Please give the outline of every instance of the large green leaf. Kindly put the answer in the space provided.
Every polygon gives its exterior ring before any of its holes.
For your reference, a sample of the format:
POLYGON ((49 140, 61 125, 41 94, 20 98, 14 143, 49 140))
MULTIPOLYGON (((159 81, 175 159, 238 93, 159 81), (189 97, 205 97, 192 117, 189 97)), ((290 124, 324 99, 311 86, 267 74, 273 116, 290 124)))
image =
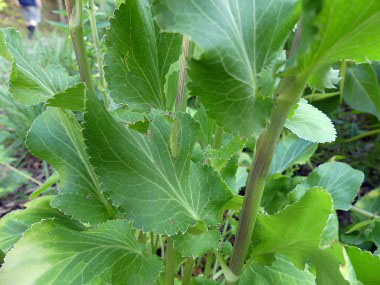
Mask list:
POLYGON ((199 97, 211 118, 216 119, 218 125, 222 126, 231 131, 245 135, 258 134, 265 126, 271 110, 272 104, 270 96, 274 90, 268 90, 268 85, 272 87, 274 74, 276 69, 276 63, 282 56, 283 47, 298 18, 300 10, 299 0, 274 0, 269 2, 265 0, 240 0, 234 1, 224 0, 220 1, 186 0, 181 1, 171 0, 158 0, 155 6, 158 24, 166 31, 177 32, 188 35, 193 41, 205 51, 199 60, 191 60, 189 76, 193 80, 189 85, 191 92, 199 97))
POLYGON ((174 102, 168 102, 164 92, 165 77, 171 64, 179 58, 181 47, 181 36, 174 34, 160 33, 157 27, 155 27, 150 9, 148 0, 130 0, 122 4, 115 11, 114 17, 110 18, 110 27, 107 31, 105 42, 108 49, 108 52, 105 58, 105 75, 108 82, 108 86, 111 91, 111 95, 115 102, 128 104, 131 109, 148 110, 155 108, 166 110, 174 102))
POLYGON ((7 255, 3 266, 0 271, 0 284, 34 284, 119 284, 151 284, 157 277, 162 269, 162 265, 158 257, 154 255, 147 255, 142 244, 138 243, 129 224, 124 221, 109 221, 91 230, 79 232, 67 229, 58 225, 51 219, 34 225, 25 233, 23 237, 7 255))
POLYGON ((220 177, 212 168, 198 163, 191 163, 191 154, 199 129, 199 125, 190 115, 182 113, 176 114, 180 124, 178 139, 180 150, 177 157, 172 156, 169 142, 173 118, 158 111, 154 111, 147 116, 150 122, 148 132, 144 135, 132 129, 124 128, 114 121, 94 97, 89 97, 86 108, 84 130, 84 134, 91 162, 94 167, 102 186, 102 190, 109 193, 115 205, 121 206, 124 210, 128 219, 132 220, 134 227, 159 234, 175 234, 179 231, 185 232, 188 226, 193 225, 199 221, 205 222, 207 226, 219 223, 221 216, 221 210, 226 202, 232 198, 232 194, 220 177))
MULTIPOLYGON (((377 32, 380 25, 380 2, 376 0, 358 0, 354 1, 340 0, 322 0, 320 10, 315 18, 310 22, 317 30, 315 37, 305 37, 305 40, 315 39, 310 46, 307 53, 300 58, 298 66, 300 70, 313 71, 323 68, 336 61, 343 59, 350 59, 360 62, 364 62, 370 60, 380 60, 380 33, 377 32)), ((304 1, 307 2, 320 2, 318 1, 304 1)))
POLYGON ((324 250, 320 250, 320 245, 321 235, 327 223, 329 216, 332 212, 332 203, 330 195, 325 191, 319 188, 314 188, 307 191, 301 200, 287 207, 273 216, 259 215, 254 229, 252 245, 252 255, 254 260, 265 260, 277 253, 285 255, 299 268, 304 268, 305 261, 310 261, 316 266, 317 272, 317 284, 346 284, 339 270, 339 264, 344 263, 342 249, 338 246, 331 247, 324 250))
POLYGON ((359 248, 346 246, 345 248, 355 272, 357 279, 364 284, 373 285, 380 284, 380 276, 379 272, 380 266, 380 257, 376 256, 371 253, 367 251, 361 251, 359 248))
POLYGON ((269 176, 276 173, 280 174, 284 171, 289 167, 295 164, 302 164, 308 161, 314 153, 317 148, 317 144, 301 139, 296 136, 292 134, 281 139, 277 145, 275 151, 269 171, 269 176))
POLYGON ((79 80, 79 76, 69 76, 61 66, 49 66, 45 68, 40 67, 34 60, 32 56, 28 54, 23 47, 19 33, 9 27, 5 29, 0 29, 0 56, 12 63, 12 72, 10 78, 10 86, 9 91, 15 99, 22 103, 29 105, 35 104, 46 101, 56 95, 60 97, 54 102, 54 106, 60 106, 66 108, 73 105, 76 111, 78 108, 78 104, 67 104, 75 98, 74 102, 82 102, 83 107, 84 93, 83 84, 77 84, 79 80), (66 101, 65 97, 68 97, 66 101))
POLYGON ((47 108, 34 122, 28 134, 26 144, 29 150, 33 155, 49 162, 58 172, 60 176, 59 193, 53 200, 52 205, 67 214, 80 221, 93 224, 103 222, 112 217, 112 208, 107 200, 100 190, 97 178, 89 162, 79 124, 74 118, 58 108, 47 108))
POLYGON ((306 181, 298 185, 294 191, 291 194, 294 200, 298 199, 308 188, 315 187, 321 187, 330 193, 334 203, 334 208, 340 210, 348 210, 356 195, 359 191, 362 183, 364 179, 364 175, 361 171, 353 169, 350 165, 339 162, 329 162, 321 165, 314 169, 311 174, 307 177, 306 181))
POLYGON ((269 266, 263 266, 257 263, 253 262, 243 271, 239 284, 244 285, 253 285, 251 284, 268 285, 283 284, 290 285, 295 284, 293 285, 315 284, 315 276, 306 270, 302 271, 295 267, 285 256, 278 254, 274 262, 269 266))
POLYGON ((344 85, 343 97, 346 103, 350 105, 350 107, 356 110, 372 114, 380 120, 380 64, 373 63, 375 64, 363 64, 350 67, 346 68, 346 74, 345 78, 344 85))
POLYGON ((6 253, 21 237, 24 232, 33 224, 46 219, 54 219, 55 223, 65 227, 77 230, 82 230, 86 228, 74 221, 56 209, 52 208, 50 204, 54 196, 44 196, 31 201, 25 204, 26 209, 14 211, 8 214, 4 217, 0 219, 0 249, 6 253))

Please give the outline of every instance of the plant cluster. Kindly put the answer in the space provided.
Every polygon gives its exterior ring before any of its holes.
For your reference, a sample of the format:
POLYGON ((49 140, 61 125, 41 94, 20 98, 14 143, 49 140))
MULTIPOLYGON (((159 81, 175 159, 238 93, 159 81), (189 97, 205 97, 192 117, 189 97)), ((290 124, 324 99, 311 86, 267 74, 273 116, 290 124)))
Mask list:
MULTIPOLYGON (((0 273, 0 284, 175 284, 337 284, 379 284, 380 257, 369 251, 350 245, 349 234, 365 228, 362 237, 372 246, 379 247, 379 190, 374 190, 352 205, 364 178, 363 173, 344 163, 329 161, 318 166, 307 177, 295 176, 297 165, 308 163, 319 143, 333 142, 336 137, 335 127, 326 115, 302 98, 305 88, 324 90, 340 81, 331 65, 340 64, 343 78, 347 62, 363 63, 380 60, 380 2, 376 0, 271 0, 211 0, 128 0, 115 9, 104 39, 105 56, 95 42, 98 70, 95 77, 88 62, 82 22, 83 5, 81 0, 67 0, 66 5, 72 42, 80 75, 71 77, 61 66, 41 67, 23 48, 19 34, 13 29, 0 29, 0 56, 12 63, 9 90, 14 100, 27 105, 45 104, 46 110, 35 119, 27 135, 26 146, 33 155, 51 164, 58 172, 49 185, 59 180, 57 195, 47 195, 31 200, 24 210, 14 211, 0 220, 0 249, 6 254, 0 273), (354 212, 356 224, 346 232, 346 245, 340 240, 336 210, 354 212), (247 149, 254 151, 252 159, 247 149)), ((95 21, 92 30, 94 41, 98 41, 95 21)), ((347 86, 352 95, 349 100, 356 100, 353 86, 347 86)), ((41 188, 33 197, 42 193, 41 188)))

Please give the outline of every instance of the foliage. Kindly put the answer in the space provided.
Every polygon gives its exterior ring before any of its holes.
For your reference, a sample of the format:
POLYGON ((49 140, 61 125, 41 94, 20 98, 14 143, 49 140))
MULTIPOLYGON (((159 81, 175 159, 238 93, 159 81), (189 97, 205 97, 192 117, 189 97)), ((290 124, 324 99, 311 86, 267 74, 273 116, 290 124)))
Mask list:
POLYGON ((355 6, 344 0, 299 1, 295 0, 241 0, 237 1, 165 0, 129 0, 116 7, 104 40, 105 54, 99 47, 95 25, 91 25, 97 60, 97 70, 92 70, 84 40, 82 1, 68 1, 69 25, 80 76, 59 67, 39 63, 23 48, 19 34, 13 29, 0 29, 0 55, 12 65, 9 91, 15 101, 28 105, 43 104, 45 109, 33 122, 28 132, 26 146, 32 154, 48 162, 57 171, 58 191, 56 195, 39 197, 28 203, 25 209, 10 213, 0 220, 0 250, 6 254, 0 273, 0 284, 175 284, 335 284, 379 284, 380 280, 376 270, 380 262, 380 257, 365 250, 379 246, 378 188, 356 201, 365 174, 345 163, 334 161, 323 162, 306 177, 299 166, 309 164, 318 144, 335 141, 336 131, 329 117, 302 98, 306 88, 322 90, 332 88, 337 82, 337 74, 331 66, 347 59, 360 65, 348 65, 344 84, 345 100, 376 116, 376 64, 363 61, 380 61, 380 35, 375 30, 380 24, 380 1, 357 0, 355 6), (349 211, 355 220, 352 226, 339 233, 336 210, 349 211), (355 88, 362 89, 368 100, 357 103, 355 88), (358 73, 363 81, 352 82, 358 73))

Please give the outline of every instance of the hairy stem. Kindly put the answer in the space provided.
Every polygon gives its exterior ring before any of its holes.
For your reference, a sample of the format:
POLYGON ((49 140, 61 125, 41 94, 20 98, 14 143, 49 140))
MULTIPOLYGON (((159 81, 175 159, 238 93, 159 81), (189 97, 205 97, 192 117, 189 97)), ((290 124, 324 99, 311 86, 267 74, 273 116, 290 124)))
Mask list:
MULTIPOLYGON (((251 170, 249 176, 246 189, 243 206, 236 236, 230 267, 234 275, 239 276, 243 268, 244 263, 248 250, 261 201, 268 172, 272 159, 275 147, 289 113, 294 105, 299 101, 306 84, 306 79, 290 77, 282 79, 279 89, 279 95, 276 101, 276 106, 272 113, 269 125, 259 138, 257 142, 254 160, 252 162, 251 170)), ((227 284, 235 284, 238 282, 227 282, 227 284)))
POLYGON ((190 257, 186 260, 184 271, 184 275, 182 281, 182 285, 189 285, 191 280, 193 268, 194 266, 194 259, 190 257))
POLYGON ((167 240, 166 258, 165 267, 165 284, 168 285, 173 285, 174 283, 174 277, 175 257, 175 253, 173 247, 173 241, 171 237, 168 237, 167 240))

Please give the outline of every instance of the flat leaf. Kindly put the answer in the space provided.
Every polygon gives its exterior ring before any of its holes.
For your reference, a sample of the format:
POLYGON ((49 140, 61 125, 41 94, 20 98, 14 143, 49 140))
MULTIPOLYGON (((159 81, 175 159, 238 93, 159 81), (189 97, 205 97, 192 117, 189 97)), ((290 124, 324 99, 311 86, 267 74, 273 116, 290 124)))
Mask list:
POLYGON ((85 228, 80 224, 72 220, 61 212, 51 207, 50 204, 54 197, 55 196, 44 196, 29 202, 24 205, 27 209, 13 211, 0 219, 0 249, 6 253, 22 236, 29 228, 34 224, 47 219, 54 219, 56 224, 75 230, 84 230, 85 228))
POLYGON ((34 225, 25 233, 23 237, 7 255, 3 266, 0 270, 0 284, 7 284, 90 284, 97 284, 93 281, 104 280, 107 276, 112 278, 101 284, 150 284, 157 278, 162 268, 161 262, 157 256, 144 253, 144 246, 136 241, 130 225, 124 221, 109 221, 93 229, 83 232, 79 232, 60 227, 51 219, 34 225))
POLYGON ((216 120, 218 125, 223 127, 229 131, 248 136, 254 134, 258 135, 265 126, 271 110, 272 104, 271 98, 267 96, 268 84, 273 84, 273 75, 276 71, 276 64, 282 55, 283 47, 298 18, 300 10, 299 2, 295 0, 274 0, 269 3, 265 0, 211 1, 192 1, 160 0, 155 3, 158 24, 166 31, 177 32, 188 35, 195 43, 205 51, 199 60, 191 60, 189 74, 192 81, 189 85, 192 94, 197 95, 205 107, 210 117, 216 120))
POLYGON ((247 167, 241 166, 239 166, 238 161, 239 160, 235 156, 230 159, 222 169, 220 173, 223 179, 233 192, 237 194, 241 188, 245 186, 247 181, 248 175, 247 167))
POLYGON ((27 53, 22 44, 20 34, 11 28, 0 29, 0 55, 13 64, 10 79, 10 84, 9 91, 16 100, 23 104, 32 105, 45 101, 56 95, 59 97, 51 100, 63 104, 67 107, 73 97, 80 96, 76 102, 84 99, 83 95, 72 91, 77 91, 84 88, 82 85, 76 85, 79 81, 79 76, 69 76, 61 66, 49 66, 45 68, 40 67, 34 60, 32 56, 27 53), (69 96, 66 102, 64 96, 69 96))
POLYGON ((344 85, 343 98, 348 105, 355 110, 369 113, 375 116, 380 120, 380 64, 373 63, 375 64, 362 64, 350 67, 347 67, 344 85))
POLYGON ((362 183, 364 179, 364 175, 361 171, 353 169, 350 165, 339 162, 329 162, 321 165, 314 169, 304 182, 298 185, 292 195, 299 198, 308 188, 315 187, 321 187, 330 193, 334 203, 334 209, 339 210, 348 210, 356 195, 359 191, 362 183))
POLYGON ((168 106, 172 106, 174 102, 169 102, 164 93, 164 88, 165 78, 171 64, 179 59, 181 48, 181 36, 174 34, 160 33, 157 27, 155 27, 150 9, 150 5, 148 0, 130 0, 122 4, 115 11, 114 15, 110 20, 110 27, 107 31, 105 41, 108 50, 105 60, 105 74, 112 97, 116 103, 122 103, 127 104, 131 109, 144 110, 149 110, 152 108, 167 110, 168 106))
POLYGON ((302 271, 297 268, 290 262, 286 256, 280 255, 276 255, 275 261, 269 266, 263 266, 257 263, 251 263, 243 272, 241 276, 239 284, 244 285, 260 284, 261 285, 287 284, 291 285, 292 284, 302 285, 307 284, 315 284, 315 276, 306 270, 302 271))
POLYGON ((334 126, 330 119, 326 115, 316 108, 309 104, 305 101, 307 100, 301 99, 293 115, 285 123, 285 127, 290 130, 300 138, 306 140, 316 143, 322 143, 331 142, 335 140, 336 136, 336 131, 334 126))
POLYGON ((346 246, 345 248, 355 272, 357 279, 364 284, 369 285, 375 285, 380 283, 380 277, 379 273, 380 263, 380 257, 376 256, 371 253, 367 251, 361 251, 359 248, 346 246))
POLYGON ((299 268, 304 268, 305 261, 311 261, 316 267, 317 284, 346 284, 340 273, 339 268, 340 263, 344 263, 343 258, 342 249, 338 246, 320 250, 320 245, 321 235, 326 225, 329 216, 332 212, 332 203, 330 195, 325 191, 319 188, 315 188, 307 191, 301 200, 287 207, 273 216, 259 215, 254 230, 252 244, 252 255, 254 260, 265 260, 269 257, 277 253, 285 255, 299 268))
POLYGON ((269 171, 269 176, 276 173, 280 174, 284 171, 291 166, 295 164, 302 164, 307 162, 314 153, 317 148, 317 144, 301 139, 296 136, 292 134, 285 137, 280 140, 276 147, 269 171))
POLYGON ((216 130, 216 126, 215 121, 211 119, 207 116, 205 108, 201 104, 197 112, 194 117, 199 123, 200 125, 200 131, 198 137, 200 143, 203 149, 209 145, 212 145, 213 141, 213 134, 214 136, 216 130))
POLYGON ((47 100, 46 102, 46 106, 58 107, 70 110, 79 111, 84 111, 84 99, 85 85, 82 83, 77 83, 77 84, 64 90, 64 91, 56 94, 52 97, 47 100))
POLYGON ((53 200, 52 205, 65 213, 82 222, 94 224, 106 221, 111 217, 112 208, 100 190, 97 178, 89 162, 79 124, 74 118, 57 108, 49 108, 34 121, 28 134, 26 144, 28 149, 33 155, 49 162, 58 172, 60 176, 60 182, 58 186, 59 193, 53 200))
POLYGON ((320 69, 316 71, 311 74, 308 80, 308 85, 313 89, 314 89, 318 90, 322 92, 326 89, 337 89, 336 85, 339 83, 340 79, 339 74, 339 70, 334 69, 329 66, 320 69))
POLYGON ((200 256, 208 251, 217 250, 219 245, 220 235, 219 231, 215 229, 209 230, 203 233, 195 234, 188 232, 184 234, 180 234, 173 236, 174 249, 179 252, 185 257, 191 257, 195 258, 200 256))
MULTIPOLYGON (((378 215, 380 214, 380 187, 377 188, 372 190, 360 198, 355 204, 355 206, 371 213, 378 215)), ((362 215, 356 215, 360 218, 368 219, 366 218, 368 217, 363 217, 362 215)), ((351 213, 355 215, 357 214, 353 213, 351 213)))
POLYGON ((180 129, 178 139, 180 150, 177 157, 172 157, 169 141, 173 118, 155 110, 147 116, 150 122, 146 136, 132 129, 126 129, 115 122, 99 103, 96 98, 90 97, 87 103, 85 116, 84 133, 91 163, 94 167, 102 186, 102 190, 109 193, 114 204, 122 207, 125 211, 127 219, 132 220, 133 226, 146 232, 153 231, 157 234, 164 234, 173 235, 180 231, 185 232, 188 227, 202 220, 208 227, 219 222, 221 217, 221 209, 232 198, 232 194, 218 174, 209 167, 201 164, 191 162, 191 155, 198 132, 200 126, 188 114, 178 113, 177 117, 180 123, 180 129))

